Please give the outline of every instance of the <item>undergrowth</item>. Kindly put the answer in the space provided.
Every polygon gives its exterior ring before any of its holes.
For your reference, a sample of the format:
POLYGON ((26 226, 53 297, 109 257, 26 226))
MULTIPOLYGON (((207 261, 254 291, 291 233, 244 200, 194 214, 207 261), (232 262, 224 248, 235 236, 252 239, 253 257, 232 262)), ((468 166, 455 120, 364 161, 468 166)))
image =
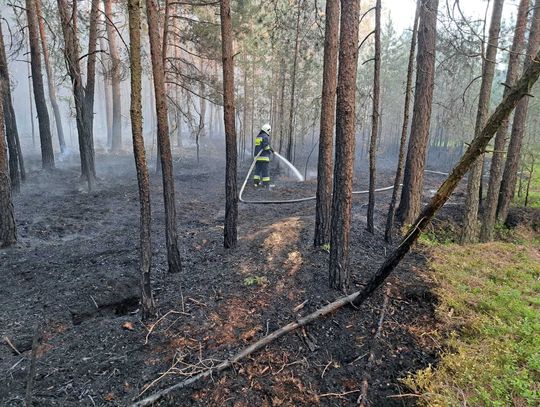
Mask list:
POLYGON ((430 367, 409 376, 404 382, 415 392, 420 395, 421 404, 432 406, 459 406, 463 405, 502 406, 540 406, 540 248, 538 236, 527 236, 517 239, 520 243, 499 242, 462 246, 452 244, 438 245, 426 234, 423 239, 432 253, 431 269, 437 286, 436 293, 438 297, 437 315, 445 327, 439 334, 443 337, 445 351, 436 367, 430 367))

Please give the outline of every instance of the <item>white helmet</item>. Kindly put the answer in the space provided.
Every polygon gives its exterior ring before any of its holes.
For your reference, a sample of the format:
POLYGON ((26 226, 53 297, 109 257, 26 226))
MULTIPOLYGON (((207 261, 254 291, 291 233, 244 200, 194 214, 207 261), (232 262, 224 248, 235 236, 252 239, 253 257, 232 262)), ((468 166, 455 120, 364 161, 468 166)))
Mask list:
POLYGON ((269 123, 265 123, 267 124, 264 124, 261 128, 262 131, 269 135, 271 131, 271 127, 269 123))

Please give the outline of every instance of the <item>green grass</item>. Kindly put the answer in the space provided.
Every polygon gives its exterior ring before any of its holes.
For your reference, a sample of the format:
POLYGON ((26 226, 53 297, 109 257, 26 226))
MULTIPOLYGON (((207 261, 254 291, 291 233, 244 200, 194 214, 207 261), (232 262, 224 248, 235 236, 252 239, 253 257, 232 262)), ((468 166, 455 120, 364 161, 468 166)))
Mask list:
POLYGON ((537 236, 523 238, 524 245, 500 242, 465 246, 451 245, 438 246, 430 245, 434 257, 431 264, 438 287, 436 293, 440 301, 437 307, 437 315, 445 327, 440 333, 445 351, 437 365, 410 375, 404 382, 415 392, 421 395, 420 403, 431 406, 540 406, 540 247, 537 236))
MULTIPOLYGON (((529 191, 528 202, 527 206, 529 207, 540 208, 540 154, 537 154, 536 161, 533 172, 529 191)), ((522 192, 521 196, 517 196, 517 185, 516 188, 516 194, 514 198, 514 203, 518 206, 524 206, 525 198, 525 194, 528 178, 528 171, 526 174, 527 178, 523 179, 522 192)))

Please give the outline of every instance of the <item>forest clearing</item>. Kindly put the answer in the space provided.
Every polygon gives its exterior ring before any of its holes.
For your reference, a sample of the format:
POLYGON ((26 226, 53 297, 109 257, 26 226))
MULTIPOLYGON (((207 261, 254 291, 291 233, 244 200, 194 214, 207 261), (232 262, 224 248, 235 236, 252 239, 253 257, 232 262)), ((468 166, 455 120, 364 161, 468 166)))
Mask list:
POLYGON ((537 81, 540 76, 540 0, 449 1, 331 0, 170 1, 166 0, 17 0, 0 7, 0 405, 13 406, 495 406, 531 406, 540 404, 540 107, 537 81))

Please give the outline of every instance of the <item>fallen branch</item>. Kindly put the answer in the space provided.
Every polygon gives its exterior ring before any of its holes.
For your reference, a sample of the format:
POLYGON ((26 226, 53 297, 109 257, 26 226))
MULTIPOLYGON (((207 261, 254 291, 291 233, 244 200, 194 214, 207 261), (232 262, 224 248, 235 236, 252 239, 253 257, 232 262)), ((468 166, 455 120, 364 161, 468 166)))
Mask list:
POLYGON ((457 185, 468 171, 472 164, 482 153, 504 120, 506 120, 514 109, 521 98, 528 94, 540 75, 540 50, 515 85, 504 97, 488 120, 480 133, 475 137, 465 153, 435 194, 429 204, 425 207, 400 244, 385 260, 365 286, 361 290, 342 297, 307 316, 294 321, 266 336, 238 353, 231 358, 208 370, 160 391, 132 405, 132 407, 148 406, 175 391, 186 387, 199 380, 224 370, 275 340, 294 330, 330 313, 348 304, 359 306, 385 281, 406 254, 436 213, 449 198, 457 185))
POLYGON ((7 345, 18 355, 20 356, 21 355, 20 351, 16 348, 10 340, 9 337, 5 336, 4 335, 4 340, 7 345))
POLYGON ((362 384, 361 393, 357 401, 360 407, 367 407, 367 399, 369 383, 370 374, 375 358, 375 348, 377 341, 380 336, 389 300, 389 288, 388 286, 384 296, 383 304, 377 328, 371 344, 369 355, 366 365, 363 377, 362 384))
POLYGON ((32 407, 32 395, 35 376, 36 366, 36 361, 38 348, 40 344, 41 334, 41 330, 39 322, 38 324, 33 337, 30 363, 30 367, 28 373, 26 389, 25 397, 24 402, 25 407, 32 407))

